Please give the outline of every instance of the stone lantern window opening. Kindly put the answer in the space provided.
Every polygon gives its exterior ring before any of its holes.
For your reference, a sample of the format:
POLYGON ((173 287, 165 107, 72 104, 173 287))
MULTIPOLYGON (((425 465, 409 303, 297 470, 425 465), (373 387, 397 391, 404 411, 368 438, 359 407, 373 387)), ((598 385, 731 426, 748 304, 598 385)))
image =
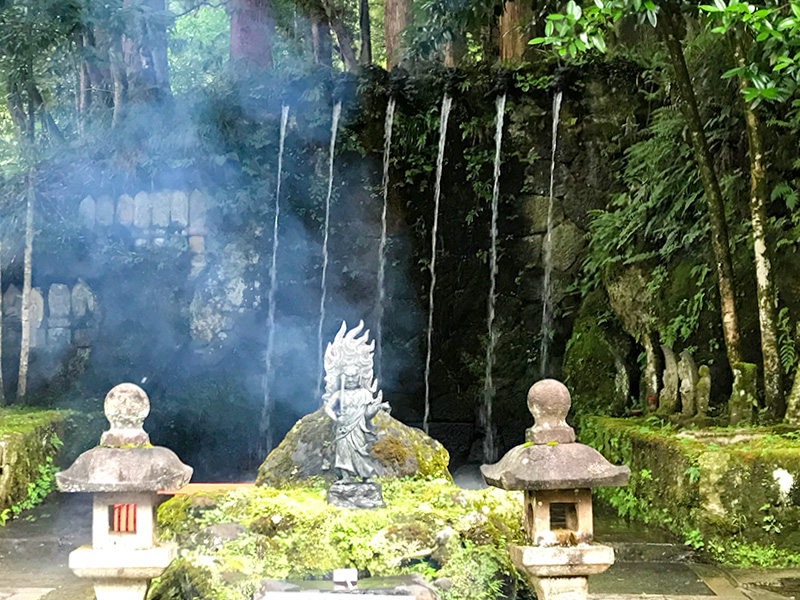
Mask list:
POLYGON ((552 542, 553 536, 552 532, 565 532, 563 542, 571 540, 575 543, 590 543, 593 539, 593 529, 591 495, 590 489, 576 489, 574 490, 526 490, 525 495, 525 512, 524 529, 527 536, 535 545, 552 542))
POLYGON ((126 534, 136 533, 136 526, 137 508, 136 504, 130 503, 116 503, 108 506, 109 522, 109 533, 126 534))

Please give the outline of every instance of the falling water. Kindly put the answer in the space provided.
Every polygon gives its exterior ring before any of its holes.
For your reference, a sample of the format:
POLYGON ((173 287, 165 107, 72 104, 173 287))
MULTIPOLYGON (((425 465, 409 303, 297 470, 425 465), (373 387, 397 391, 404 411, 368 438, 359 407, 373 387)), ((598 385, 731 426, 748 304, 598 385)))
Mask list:
POLYGON ((263 458, 273 447, 271 425, 272 401, 270 395, 270 382, 272 371, 272 358, 274 346, 275 312, 275 296, 277 285, 277 256, 279 241, 278 233, 279 227, 281 178, 282 174, 284 145, 289 113, 289 105, 282 106, 276 188, 273 230, 273 236, 272 255, 270 271, 270 285, 268 293, 268 323, 267 344, 265 360, 266 364, 264 387, 264 400, 261 417, 261 434, 258 439, 262 445, 259 449, 259 456, 263 458))
POLYGON ((552 298, 550 284, 552 269, 552 223, 554 196, 554 176, 558 126, 562 97, 562 92, 558 91, 555 95, 553 101, 552 143, 550 173, 549 196, 546 233, 543 246, 544 278, 543 282, 542 299, 543 309, 542 313, 540 362, 540 374, 542 378, 546 377, 552 328, 552 298))
POLYGON ((378 297, 376 309, 377 326, 376 331, 376 351, 377 378, 380 382, 382 375, 382 330, 385 295, 385 271, 387 236, 387 217, 389 172, 392 131, 396 101, 392 96, 388 102, 385 119, 382 187, 383 191, 383 203, 381 223, 381 235, 379 249, 378 287, 378 297))
POLYGON ((430 411, 430 378, 434 305, 434 292, 436 280, 436 273, 435 268, 439 210, 439 203, 441 192, 441 181, 448 119, 452 102, 451 97, 445 94, 442 102, 440 120, 440 127, 434 197, 434 217, 432 229, 432 246, 430 266, 431 280, 429 294, 429 305, 427 339, 427 351, 425 371, 425 401, 423 427, 424 431, 428 434, 428 423, 430 411))
POLYGON ((500 163, 504 114, 506 101, 506 95, 504 94, 496 99, 496 117, 494 179, 492 199, 490 260, 490 288, 488 300, 488 314, 487 318, 488 332, 488 341, 486 355, 486 368, 484 382, 484 409, 482 414, 485 433, 484 442, 484 462, 493 463, 496 459, 495 453, 494 432, 492 422, 492 404, 495 392, 493 380, 493 369, 497 336, 494 326, 496 294, 496 277, 498 272, 497 261, 497 242, 498 232, 497 228, 499 193, 500 163))
POLYGON ((328 246, 330 215, 330 204, 333 186, 334 162, 334 153, 339 120, 341 112, 341 101, 337 101, 333 108, 329 156, 329 175, 325 209, 325 217, 323 247, 323 265, 321 283, 320 316, 318 326, 318 369, 317 398, 321 398, 322 391, 323 371, 323 326, 325 318, 325 307, 327 288, 328 246))

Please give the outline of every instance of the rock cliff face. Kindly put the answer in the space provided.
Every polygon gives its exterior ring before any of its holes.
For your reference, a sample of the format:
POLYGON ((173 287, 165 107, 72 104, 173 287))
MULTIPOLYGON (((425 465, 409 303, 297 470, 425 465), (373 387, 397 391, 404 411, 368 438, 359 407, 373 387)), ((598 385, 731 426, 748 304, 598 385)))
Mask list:
MULTIPOLYGON (((282 441, 268 456, 259 469, 256 484, 273 486, 289 483, 302 482, 312 478, 321 478, 328 482, 336 480, 334 469, 334 438, 333 421, 320 409, 300 419, 282 441)), ((379 476, 398 477, 410 476, 451 478, 448 471, 449 453, 441 444, 420 430, 406 425, 384 413, 380 413, 374 420, 378 437, 370 452, 380 462, 379 476)))

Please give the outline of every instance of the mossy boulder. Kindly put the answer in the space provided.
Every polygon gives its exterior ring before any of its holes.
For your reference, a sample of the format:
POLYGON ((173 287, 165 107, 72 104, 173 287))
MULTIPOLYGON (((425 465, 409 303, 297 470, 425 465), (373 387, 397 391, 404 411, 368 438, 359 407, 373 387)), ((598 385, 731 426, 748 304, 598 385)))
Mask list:
MULTIPOLYGON (((282 441, 268 456, 259 468, 256 485, 280 486, 289 483, 297 483, 316 478, 332 483, 336 478, 334 467, 334 424, 322 408, 298 420, 282 441)), ((449 454, 442 444, 418 429, 406 425, 384 413, 380 413, 373 419, 378 439, 370 451, 379 463, 379 477, 404 477, 408 476, 451 479, 448 469, 449 454)))

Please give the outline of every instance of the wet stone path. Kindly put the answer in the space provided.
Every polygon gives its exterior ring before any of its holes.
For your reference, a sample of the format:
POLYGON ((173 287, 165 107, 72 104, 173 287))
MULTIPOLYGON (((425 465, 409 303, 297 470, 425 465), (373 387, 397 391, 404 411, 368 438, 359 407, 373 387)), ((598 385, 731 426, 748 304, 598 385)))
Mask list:
POLYGON ((91 542, 91 498, 86 494, 53 494, 42 504, 19 519, 7 523, 5 527, 0 528, 0 600, 91 600, 94 596, 91 583, 76 577, 68 568, 68 555, 74 548, 91 542))

